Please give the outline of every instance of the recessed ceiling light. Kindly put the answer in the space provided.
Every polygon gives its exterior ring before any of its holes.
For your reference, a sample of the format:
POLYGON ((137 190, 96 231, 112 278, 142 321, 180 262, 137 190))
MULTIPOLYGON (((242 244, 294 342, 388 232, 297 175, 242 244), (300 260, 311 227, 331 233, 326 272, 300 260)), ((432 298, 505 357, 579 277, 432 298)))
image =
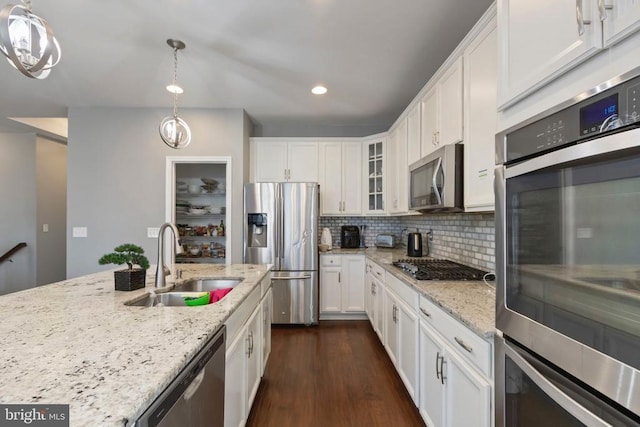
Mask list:
POLYGON ((166 86, 166 90, 170 92, 171 93, 177 94, 181 94, 184 92, 182 88, 179 85, 175 84, 171 84, 166 86))
POLYGON ((314 94, 318 95, 322 95, 327 93, 327 88, 323 86, 319 85, 320 86, 316 86, 310 91, 314 94))

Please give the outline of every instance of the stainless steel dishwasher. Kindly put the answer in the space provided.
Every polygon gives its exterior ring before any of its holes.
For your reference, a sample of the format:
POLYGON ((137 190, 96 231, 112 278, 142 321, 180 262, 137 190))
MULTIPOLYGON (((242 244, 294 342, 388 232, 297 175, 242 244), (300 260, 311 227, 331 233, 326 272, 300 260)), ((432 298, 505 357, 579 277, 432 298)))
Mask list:
POLYGON ((225 351, 226 329, 224 325, 221 330, 212 338, 198 354, 181 372, 135 423, 134 427, 153 427, 160 426, 165 427, 184 426, 195 427, 204 426, 215 427, 224 425, 225 362, 225 351))

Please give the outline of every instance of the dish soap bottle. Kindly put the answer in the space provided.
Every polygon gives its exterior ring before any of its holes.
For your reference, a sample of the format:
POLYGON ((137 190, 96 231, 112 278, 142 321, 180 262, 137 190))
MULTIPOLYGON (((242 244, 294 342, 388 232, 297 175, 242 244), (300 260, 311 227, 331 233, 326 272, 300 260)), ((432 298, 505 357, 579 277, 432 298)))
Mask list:
POLYGON ((225 228, 223 220, 221 220, 218 229, 218 236, 225 236, 225 228))

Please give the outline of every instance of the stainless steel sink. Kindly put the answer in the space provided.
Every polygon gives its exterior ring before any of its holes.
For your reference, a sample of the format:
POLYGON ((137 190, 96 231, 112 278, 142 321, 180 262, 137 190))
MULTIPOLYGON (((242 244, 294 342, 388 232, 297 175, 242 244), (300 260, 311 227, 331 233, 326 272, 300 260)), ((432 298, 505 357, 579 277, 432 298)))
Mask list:
POLYGON ((165 306, 178 306, 185 307, 187 306, 184 301, 184 295, 180 292, 168 292, 164 293, 149 293, 140 298, 125 303, 125 305, 132 306, 140 306, 153 307, 161 304, 165 306))
POLYGON ((232 278, 222 278, 218 279, 196 279, 190 280, 182 284, 176 285, 175 290, 185 292, 199 292, 214 291, 220 289, 233 288, 242 282, 242 279, 232 278))
POLYGON ((213 278, 211 279, 192 279, 174 287, 172 291, 159 293, 152 292, 144 295, 131 301, 126 302, 125 305, 129 306, 152 307, 158 306, 179 307, 186 307, 183 297, 188 296, 187 292, 208 292, 228 288, 233 288, 242 282, 244 279, 232 278, 213 278))

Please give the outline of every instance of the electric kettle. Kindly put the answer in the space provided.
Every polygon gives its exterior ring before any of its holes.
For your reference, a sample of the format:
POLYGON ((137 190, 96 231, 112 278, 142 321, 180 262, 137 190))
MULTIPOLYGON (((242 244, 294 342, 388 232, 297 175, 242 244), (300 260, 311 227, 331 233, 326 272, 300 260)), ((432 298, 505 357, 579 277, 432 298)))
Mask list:
POLYGON ((407 252, 407 256, 412 257, 423 257, 422 234, 416 228, 416 232, 408 233, 407 252))
POLYGON ((324 245, 327 245, 329 250, 333 249, 332 248, 332 237, 331 232, 329 228, 323 228, 321 235, 321 239, 320 243, 324 245))

